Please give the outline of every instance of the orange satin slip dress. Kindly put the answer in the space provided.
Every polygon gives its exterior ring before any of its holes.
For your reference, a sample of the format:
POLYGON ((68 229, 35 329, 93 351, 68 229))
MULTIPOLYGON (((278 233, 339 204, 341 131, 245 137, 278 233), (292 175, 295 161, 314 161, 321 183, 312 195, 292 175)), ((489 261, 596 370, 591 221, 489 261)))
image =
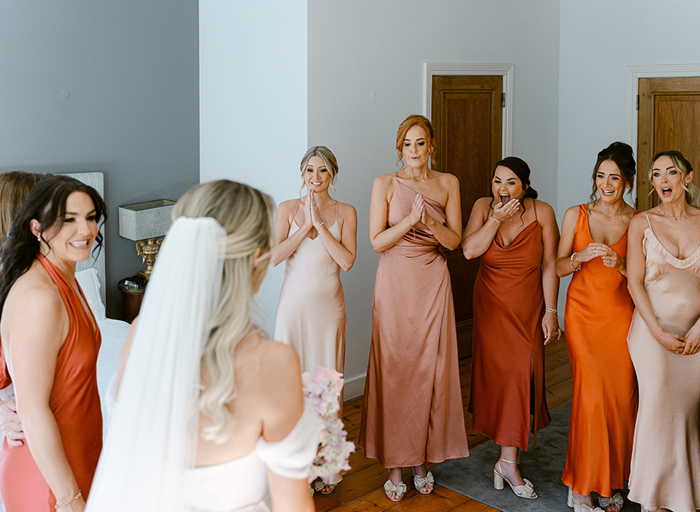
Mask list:
POLYGON ((551 422, 546 403, 544 383, 544 336, 541 323, 545 308, 542 278, 542 262, 543 252, 542 229, 537 219, 536 200, 532 200, 536 218, 515 237, 509 246, 505 246, 499 231, 488 250, 482 255, 473 294, 473 308, 474 312, 471 393, 469 410, 473 415, 473 430, 487 436, 500 446, 513 446, 527 451, 531 414, 535 417, 532 427, 536 443, 538 429, 544 428, 551 422))
MULTIPOLYGON (((569 355, 573 380, 573 396, 566 463, 562 478, 563 483, 584 496, 594 492, 609 498, 615 489, 622 489, 629 476, 631 455, 638 401, 637 383, 634 369, 627 345, 627 336, 635 306, 627 288, 627 279, 617 270, 605 266, 601 257, 585 263, 573 275, 567 294, 565 321, 566 342, 569 355)), ((573 252, 581 252, 593 241, 589 230, 587 205, 580 205, 573 245, 573 252)), ((621 239, 609 247, 624 259, 627 252, 627 230, 621 239)))
MULTIPOLYGON (((101 339, 94 316, 90 319, 76 292, 56 267, 42 255, 37 257, 59 290, 68 314, 70 326, 66 339, 58 354, 53 386, 49 399, 49 405, 58 426, 64 451, 83 496, 87 499, 102 447, 102 415, 96 375, 96 365, 101 339)), ((33 459, 26 441, 19 447, 9 446, 3 436, 2 457, 0 464, 0 491, 8 512, 53 512, 56 501, 33 459)))

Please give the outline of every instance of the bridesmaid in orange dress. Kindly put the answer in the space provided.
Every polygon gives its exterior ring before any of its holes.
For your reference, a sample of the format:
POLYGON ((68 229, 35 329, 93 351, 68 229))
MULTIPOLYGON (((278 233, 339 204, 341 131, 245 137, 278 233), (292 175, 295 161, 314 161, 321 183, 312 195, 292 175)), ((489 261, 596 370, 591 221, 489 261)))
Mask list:
POLYGON ((434 133, 430 122, 423 116, 411 115, 400 125, 397 137, 398 163, 402 158, 406 165, 397 172, 376 177, 373 185, 370 210, 370 236, 373 249, 380 254, 373 299, 372 336, 359 443, 368 458, 376 458, 390 473, 384 488, 387 497, 394 502, 402 499, 407 489, 402 480, 402 467, 411 467, 415 473, 414 486, 422 495, 432 492, 434 483, 432 474, 426 470, 425 461, 437 462, 469 455, 459 376, 455 317, 450 278, 440 245, 452 250, 459 246, 461 226, 459 182, 455 176, 433 170, 429 164, 435 149, 434 133))
POLYGON ((637 383, 626 340, 634 308, 627 286, 626 271, 627 231, 635 210, 624 201, 624 194, 631 190, 635 175, 635 164, 632 147, 617 141, 598 154, 593 173, 593 190, 590 202, 569 208, 565 213, 558 253, 557 272, 560 277, 574 274, 567 292, 565 331, 573 379, 573 396, 566 463, 561 481, 569 487, 568 505, 577 512, 602 511, 597 506, 594 510, 591 491, 600 495, 599 505, 609 512, 622 510, 623 498, 614 490, 623 488, 628 479, 637 405, 637 383))
POLYGON ((14 384, 18 411, 27 441, 20 446, 10 446, 4 439, 0 469, 0 488, 8 512, 83 511, 102 446, 102 417, 96 377, 96 362, 100 344, 100 333, 74 276, 76 262, 89 259, 93 242, 102 245, 97 223, 105 216, 105 204, 95 190, 71 178, 54 176, 47 178, 35 186, 13 224, 12 235, 1 251, 3 264, 0 274, 0 332, 7 368, 14 384))
POLYGON ((515 494, 521 498, 534 499, 537 495, 530 481, 522 478, 517 465, 517 451, 528 448, 530 416, 534 415, 533 431, 543 428, 551 422, 546 403, 544 383, 544 345, 560 336, 556 309, 559 279, 555 272, 556 250, 559 234, 554 212, 550 205, 537 199, 537 193, 530 185, 530 168, 521 158, 507 157, 496 164, 492 182, 492 195, 475 201, 468 223, 462 245, 466 259, 481 257, 480 268, 474 288, 474 326, 471 397, 469 409, 474 418, 473 430, 488 436, 501 447, 501 455, 494 468, 494 487, 500 491, 506 481, 515 494))

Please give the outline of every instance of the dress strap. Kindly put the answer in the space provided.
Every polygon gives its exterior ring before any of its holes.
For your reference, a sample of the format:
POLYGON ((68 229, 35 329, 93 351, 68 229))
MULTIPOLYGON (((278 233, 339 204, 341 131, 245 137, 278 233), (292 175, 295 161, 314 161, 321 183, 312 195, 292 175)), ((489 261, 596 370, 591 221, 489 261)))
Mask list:
POLYGON ((537 199, 533 198, 533 204, 535 216, 535 221, 538 221, 536 207, 536 200, 537 199))
POLYGON ((338 206, 339 204, 337 200, 336 200, 335 217, 335 221, 337 224, 338 216, 338 206))
POLYGON ((293 216, 293 221, 295 221, 296 215, 300 201, 302 200, 300 199, 298 199, 296 204, 293 216))
POLYGON ((649 227, 649 228, 653 230, 653 229, 651 225, 650 220, 647 213, 645 211, 645 216, 647 220, 649 227))

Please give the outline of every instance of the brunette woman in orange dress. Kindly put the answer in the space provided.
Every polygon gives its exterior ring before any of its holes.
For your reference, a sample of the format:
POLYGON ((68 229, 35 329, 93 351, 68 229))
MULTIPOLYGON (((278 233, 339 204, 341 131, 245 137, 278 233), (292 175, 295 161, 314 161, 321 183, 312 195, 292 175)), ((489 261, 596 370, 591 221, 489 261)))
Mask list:
POLYGON ((93 242, 102 245, 97 223, 105 216, 105 204, 95 190, 71 178, 54 176, 45 179, 34 187, 13 224, 11 237, 2 249, 2 269, 0 273, 0 333, 5 360, 15 388, 17 407, 27 441, 22 446, 10 446, 4 441, 0 466, 0 487, 8 512, 83 511, 102 446, 102 417, 96 377, 96 362, 100 344, 100 332, 74 277, 76 262, 89 259, 93 242))
POLYGON ((475 201, 462 244, 466 259, 481 257, 479 273, 474 288, 474 326, 471 397, 469 409, 474 418, 473 430, 488 436, 501 447, 501 455, 494 468, 494 488, 501 490, 506 481, 515 494, 521 498, 534 499, 537 495, 531 482, 522 478, 517 465, 517 451, 528 448, 530 416, 534 415, 533 431, 543 428, 551 422, 545 399, 544 376, 544 345, 560 336, 556 309, 559 280, 555 272, 556 250, 559 239, 559 233, 554 212, 550 205, 537 199, 537 193, 530 185, 530 168, 521 158, 507 157, 496 164, 492 182, 492 195, 475 201))
POLYGON ((624 194, 632 189, 635 173, 635 164, 632 147, 616 141, 598 154, 593 173, 593 192, 589 203, 571 207, 565 212, 557 262, 557 274, 561 277, 573 274, 567 293, 565 320, 566 339, 573 379, 573 396, 566 463, 562 480, 569 488, 568 505, 577 512, 602 511, 597 506, 594 510, 591 491, 600 495, 599 504, 609 512, 622 510, 622 496, 614 490, 624 488, 624 482, 628 480, 637 406, 637 383, 626 340, 634 308, 627 286, 626 271, 627 231, 635 210, 624 201, 624 194))

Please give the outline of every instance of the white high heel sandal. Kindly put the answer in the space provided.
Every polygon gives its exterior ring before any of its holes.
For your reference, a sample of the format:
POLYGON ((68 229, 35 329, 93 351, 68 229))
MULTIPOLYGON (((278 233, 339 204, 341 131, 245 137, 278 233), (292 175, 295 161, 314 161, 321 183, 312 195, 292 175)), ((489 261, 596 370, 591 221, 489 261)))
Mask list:
POLYGON ((524 485, 515 485, 499 471, 499 462, 503 462, 517 465, 517 462, 511 461, 499 457, 499 461, 494 469, 494 488, 497 490, 504 490, 504 481, 506 481, 516 496, 526 499, 536 499, 537 496, 532 483, 523 477, 524 485))
POLYGON ((573 492, 571 487, 569 487, 568 490, 567 506, 574 509, 574 512, 607 512, 599 507, 592 507, 588 505, 584 504, 575 504, 573 496, 573 492))

